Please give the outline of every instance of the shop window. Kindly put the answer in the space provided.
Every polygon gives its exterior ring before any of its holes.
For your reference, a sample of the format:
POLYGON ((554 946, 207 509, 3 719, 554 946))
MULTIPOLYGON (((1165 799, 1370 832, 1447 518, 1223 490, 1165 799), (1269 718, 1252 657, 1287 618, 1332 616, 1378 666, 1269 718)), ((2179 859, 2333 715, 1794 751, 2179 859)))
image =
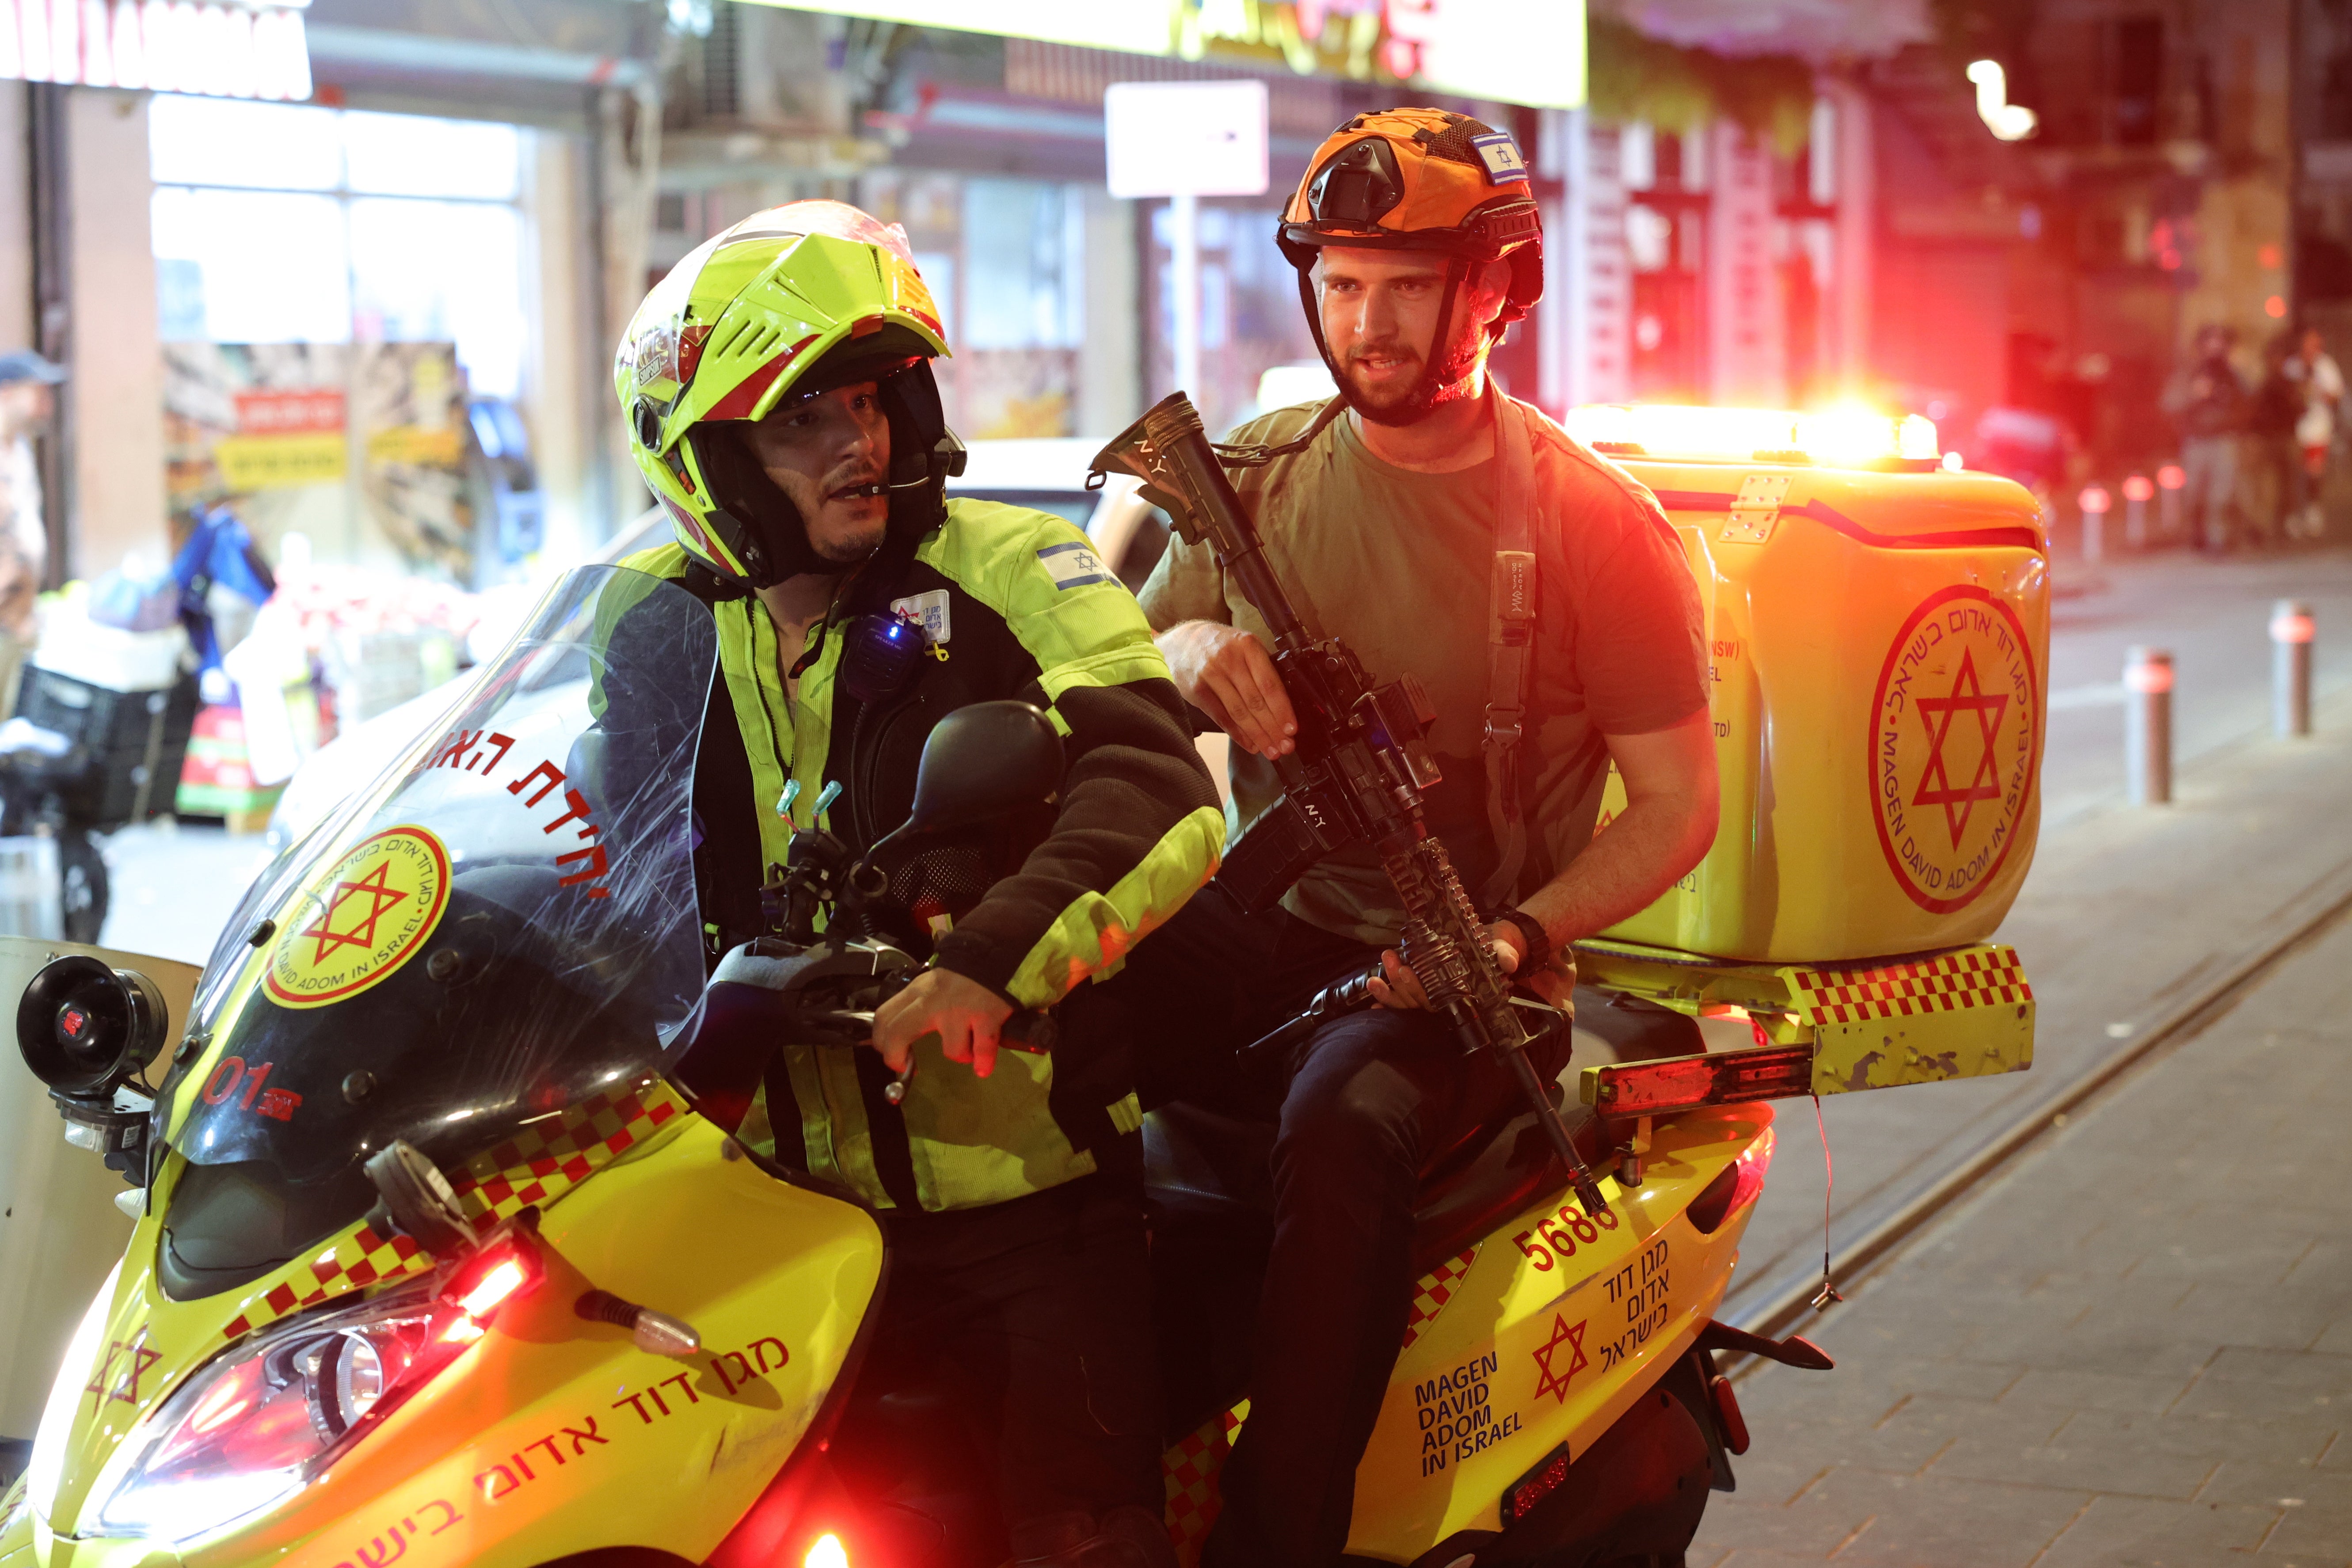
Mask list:
POLYGON ((150 105, 152 236, 165 341, 228 343, 453 342, 473 393, 512 398, 520 391, 526 314, 522 279, 521 132, 511 125, 160 95, 150 105))
MULTIPOLYGON (((1199 210, 1202 384, 1185 388, 1213 431, 1221 432, 1269 409, 1260 396, 1268 388, 1328 387, 1315 343, 1302 310, 1296 271, 1269 240, 1280 219, 1276 208, 1204 201, 1199 210)), ((1175 313, 1171 215, 1165 202, 1150 205, 1146 288, 1154 306, 1147 321, 1147 380, 1152 399, 1175 387, 1173 338, 1175 313)))
POLYGON ((342 183, 342 157, 335 110, 257 103, 231 100, 158 95, 151 102, 151 177, 157 183, 288 189, 331 190, 342 183))
POLYGON ((352 294, 346 225, 342 206, 331 196, 262 190, 200 189, 159 185, 152 199, 152 225, 159 270, 163 339, 225 342, 341 342, 352 336, 352 294))
POLYGON ((1083 340, 1083 289, 1078 275, 1083 239, 1076 226, 1076 202, 1062 185, 1015 180, 972 179, 965 186, 964 241, 966 319, 961 345, 979 350, 1076 348, 1083 340))

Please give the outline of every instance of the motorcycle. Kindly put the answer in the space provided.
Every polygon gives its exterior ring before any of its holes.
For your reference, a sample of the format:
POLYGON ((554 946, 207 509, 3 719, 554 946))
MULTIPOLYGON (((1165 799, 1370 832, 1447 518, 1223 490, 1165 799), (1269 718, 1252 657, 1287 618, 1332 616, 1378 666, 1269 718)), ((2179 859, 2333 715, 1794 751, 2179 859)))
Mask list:
MULTIPOLYGON (((615 567, 567 576, 436 736, 286 850, 247 893, 176 1031, 149 980, 81 953, 48 964, 19 1004, 19 1047, 70 1123, 131 1177, 136 1230, 71 1341, 22 1477, 0 1500, 0 1565, 21 1568, 281 1563, 299 1568, 383 1568, 416 1551, 421 1563, 940 1568, 1002 1562, 1004 1542, 974 1475, 972 1418, 920 1377, 867 1357, 890 1258, 874 1213, 771 1154, 761 1084, 782 1037, 856 1046, 914 961, 873 932, 871 863, 805 834, 779 888, 778 931, 714 955, 698 901, 695 763, 718 666, 710 614, 682 588, 615 567)), ((1532 1112, 1475 1132, 1428 1171, 1419 1204, 1413 1318, 1359 1476, 1350 1554, 1418 1568, 1675 1563, 1748 1436, 1718 1352, 1828 1367, 1821 1352, 1714 1322, 1774 1146, 1769 1095, 1807 1093, 1795 1080, 1685 1058, 1591 1069, 1565 1120, 1606 1201, 1589 1215, 1532 1112)), ((1244 1349, 1265 1239, 1264 1155, 1250 1129, 1168 1110, 1146 1120, 1160 1341, 1169 1392, 1168 1527, 1188 1563, 1216 1516, 1218 1467, 1247 1413, 1244 1349)), ((1059 782, 1059 746, 1034 709, 985 703, 943 720, 926 745, 907 836, 941 832, 1045 797, 1059 782)), ((929 1047, 917 1070, 959 1071, 929 1047)))

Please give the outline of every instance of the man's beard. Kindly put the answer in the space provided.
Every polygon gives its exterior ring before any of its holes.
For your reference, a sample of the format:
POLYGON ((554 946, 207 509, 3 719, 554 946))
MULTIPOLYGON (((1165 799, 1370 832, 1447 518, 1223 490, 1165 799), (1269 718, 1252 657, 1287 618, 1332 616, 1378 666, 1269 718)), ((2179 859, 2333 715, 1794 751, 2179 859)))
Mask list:
POLYGON ((887 512, 867 527, 863 527, 856 533, 819 540, 814 530, 810 531, 812 546, 818 556, 828 563, 840 565, 854 565, 865 560, 881 542, 887 531, 887 512))
POLYGON ((1376 395, 1365 389, 1357 379, 1352 364, 1342 365, 1339 387, 1349 405, 1370 423, 1400 427, 1416 424, 1444 405, 1470 400, 1475 395, 1470 384, 1484 362, 1483 345, 1474 331, 1459 340, 1434 378, 1428 373, 1425 362, 1415 355, 1416 374, 1409 380, 1376 395))
POLYGON ((815 524, 829 506, 839 503, 845 490, 855 486, 887 485, 887 475, 879 468, 861 465, 829 478, 825 489, 799 500, 809 542, 814 553, 829 563, 847 566, 864 561, 881 542, 887 531, 888 518, 887 490, 871 521, 855 525, 854 529, 821 531, 815 524))

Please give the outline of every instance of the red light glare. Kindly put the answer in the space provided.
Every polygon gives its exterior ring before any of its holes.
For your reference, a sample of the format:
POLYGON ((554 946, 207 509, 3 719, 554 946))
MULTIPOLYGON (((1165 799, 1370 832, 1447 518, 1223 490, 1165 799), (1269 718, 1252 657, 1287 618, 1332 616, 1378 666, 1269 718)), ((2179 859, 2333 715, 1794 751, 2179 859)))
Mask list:
POLYGON ((525 1281, 525 1272, 518 1261, 509 1258, 492 1268, 458 1303, 468 1316, 478 1319, 486 1315, 519 1289, 525 1281))
POLYGON ((1734 1193, 1725 1211, 1727 1215, 1754 1199, 1764 1185, 1775 1151, 1776 1140, 1774 1130, 1768 1126, 1761 1131, 1754 1141, 1735 1158, 1736 1173, 1734 1193))
POLYGON ((231 1382, 226 1384, 205 1400, 191 1415, 189 1424, 192 1430, 201 1433, 209 1432, 226 1424, 246 1410, 249 1405, 237 1384, 231 1382))
POLYGON ((2084 489, 2078 495, 2078 504, 2084 514, 2102 515, 2110 510, 2111 499, 2108 492, 2102 486, 2093 485, 2084 489))
POLYGON ((2178 490, 2185 487, 2185 471, 2181 467, 2168 463, 2158 469, 2156 481, 2162 489, 2178 490))
POLYGON ((2128 477, 2123 483, 2122 489, 2126 500, 2137 502, 2144 502, 2153 498, 2156 487, 2146 475, 2135 474, 2128 477))
POLYGON ((2286 304, 2282 296, 2273 295, 2265 300, 2263 308, 2266 315, 2273 320, 2284 318, 2286 312, 2286 304))

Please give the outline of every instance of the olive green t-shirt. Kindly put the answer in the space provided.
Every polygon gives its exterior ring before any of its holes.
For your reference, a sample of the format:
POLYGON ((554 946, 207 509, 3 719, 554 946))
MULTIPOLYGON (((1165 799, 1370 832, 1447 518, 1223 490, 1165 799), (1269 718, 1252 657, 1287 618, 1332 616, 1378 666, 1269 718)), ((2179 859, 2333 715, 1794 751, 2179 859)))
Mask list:
MULTIPOLYGON (((1429 828, 1442 838, 1475 899, 1499 859, 1487 814, 1482 742, 1489 685, 1489 599, 1499 462, 1436 475, 1399 468, 1371 455, 1345 416, 1330 423, 1306 451, 1234 476, 1274 565, 1310 628, 1347 643, 1376 683, 1416 673, 1439 713, 1429 740, 1444 776, 1424 802, 1429 828)), ((1559 530, 1536 527, 1539 603, 1522 772, 1529 844, 1515 901, 1547 881, 1591 838, 1609 760, 1604 736, 1663 731, 1701 710, 1707 699, 1699 601, 1681 545, 1646 489, 1528 408, 1534 446, 1534 493, 1559 530)), ((1393 942, 1402 922, 1392 889, 1369 846, 1339 854, 1310 870, 1283 901, 1293 913, 1326 930, 1370 942, 1393 942)), ((1236 626, 1273 647, 1265 624, 1217 564, 1212 549, 1172 541, 1139 596, 1155 633, 1195 618, 1236 626)), ((1281 797, 1273 764, 1234 749, 1228 829, 1234 837, 1281 797)), ((1234 442, 1278 444, 1302 434, 1320 406, 1310 404, 1270 413, 1234 432, 1234 442)))

